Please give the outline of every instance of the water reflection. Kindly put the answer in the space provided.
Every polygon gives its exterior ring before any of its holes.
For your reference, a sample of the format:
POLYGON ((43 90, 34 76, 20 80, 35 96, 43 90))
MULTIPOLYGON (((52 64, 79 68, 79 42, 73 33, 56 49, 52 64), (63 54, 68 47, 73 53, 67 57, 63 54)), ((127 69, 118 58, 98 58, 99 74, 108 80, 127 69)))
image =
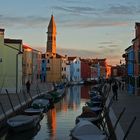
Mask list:
MULTIPOLYGON (((81 114, 82 110, 82 106, 86 103, 85 102, 89 97, 89 91, 90 87, 86 86, 72 86, 67 89, 66 94, 62 100, 61 98, 61 101, 55 104, 54 108, 50 110, 45 114, 44 113, 44 118, 42 119, 40 123, 41 127, 40 130, 39 130, 34 133, 32 133, 32 138, 30 134, 27 134, 12 136, 12 140, 25 140, 22 138, 26 138, 26 140, 70 140, 69 133, 70 135, 70 131, 75 125, 75 120, 78 115, 81 114)), ((10 132, 4 140, 11 140, 11 135, 10 132)))
POLYGON ((80 104, 81 93, 80 95, 81 91, 81 87, 79 86, 72 86, 74 87, 70 87, 68 90, 67 96, 68 98, 68 107, 74 110, 76 110, 80 104))
POLYGON ((50 131, 50 135, 52 138, 53 139, 56 133, 56 108, 54 108, 50 110, 47 114, 47 123, 48 121, 47 125, 48 123, 48 128, 50 131))

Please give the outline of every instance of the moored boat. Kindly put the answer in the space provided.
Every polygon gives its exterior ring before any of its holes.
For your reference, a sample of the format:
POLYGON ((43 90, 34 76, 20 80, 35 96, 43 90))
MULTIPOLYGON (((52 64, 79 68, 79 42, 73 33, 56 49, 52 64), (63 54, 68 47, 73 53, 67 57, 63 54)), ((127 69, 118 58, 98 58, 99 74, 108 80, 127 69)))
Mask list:
POLYGON ((39 123, 40 119, 40 116, 38 115, 29 116, 27 115, 18 115, 16 116, 15 116, 7 120, 7 124, 8 124, 10 130, 17 132, 25 131, 33 128, 37 126, 36 125, 39 123))
POLYGON ((73 139, 80 140, 91 140, 95 139, 100 140, 106 140, 107 138, 107 136, 106 136, 104 131, 101 130, 96 126, 90 122, 88 121, 82 120, 84 121, 81 121, 71 130, 70 135, 73 139))
POLYGON ((36 109, 45 109, 42 111, 48 111, 49 107, 50 107, 50 103, 49 100, 45 99, 43 99, 39 98, 41 99, 36 99, 32 102, 31 107, 35 108, 36 109))

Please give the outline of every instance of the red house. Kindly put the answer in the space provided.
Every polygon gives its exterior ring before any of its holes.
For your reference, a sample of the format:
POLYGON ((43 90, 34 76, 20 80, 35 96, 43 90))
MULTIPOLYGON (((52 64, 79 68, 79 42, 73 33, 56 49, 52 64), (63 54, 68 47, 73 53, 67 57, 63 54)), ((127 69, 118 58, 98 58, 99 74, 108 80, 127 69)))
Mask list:
POLYGON ((85 59, 80 59, 81 61, 81 79, 86 80, 90 79, 91 77, 91 70, 89 62, 85 59))

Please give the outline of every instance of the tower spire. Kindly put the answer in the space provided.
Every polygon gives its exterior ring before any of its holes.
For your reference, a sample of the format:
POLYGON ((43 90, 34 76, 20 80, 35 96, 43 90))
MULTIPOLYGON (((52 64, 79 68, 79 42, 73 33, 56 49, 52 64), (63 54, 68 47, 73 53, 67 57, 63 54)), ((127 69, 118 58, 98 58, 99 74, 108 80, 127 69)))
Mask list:
POLYGON ((47 43, 46 52, 53 54, 51 55, 56 54, 56 25, 53 14, 52 13, 51 18, 48 26, 47 39, 47 43))

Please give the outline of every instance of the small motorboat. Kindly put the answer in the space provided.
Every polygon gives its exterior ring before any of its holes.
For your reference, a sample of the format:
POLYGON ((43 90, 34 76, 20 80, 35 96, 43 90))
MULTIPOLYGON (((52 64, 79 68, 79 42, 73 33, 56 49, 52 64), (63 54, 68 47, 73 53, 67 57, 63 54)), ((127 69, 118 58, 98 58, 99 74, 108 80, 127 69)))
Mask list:
POLYGON ((16 116, 15 116, 7 120, 7 123, 9 127, 9 129, 15 132, 19 132, 28 130, 33 128, 37 126, 37 125, 40 121, 40 116, 38 115, 29 116, 27 115, 18 115, 16 116))
POLYGON ((70 135, 73 139, 80 140, 91 140, 95 139, 100 140, 106 140, 107 138, 107 136, 106 136, 104 131, 101 130, 96 126, 90 122, 85 120, 81 121, 71 130, 70 135))
POLYGON ((87 105, 90 107, 101 106, 102 104, 102 102, 100 101, 87 101, 86 104, 87 105))
POLYGON ((50 105, 50 104, 49 100, 40 98, 38 99, 36 99, 32 102, 31 107, 35 108, 36 109, 45 109, 42 111, 47 111, 49 109, 50 105))
POLYGON ((18 133, 13 133, 13 131, 8 132, 6 136, 5 140, 10 140, 12 137, 12 140, 29 140, 33 139, 34 136, 37 135, 37 134, 39 131, 41 127, 41 125, 40 124, 36 124, 38 125, 34 128, 27 130, 29 131, 24 131, 20 132, 17 134, 18 133))
POLYGON ((23 114, 31 116, 34 115, 39 115, 40 116, 40 120, 42 120, 44 116, 43 111, 45 110, 41 108, 30 108, 32 107, 25 109, 23 114))
POLYGON ((24 110, 24 113, 28 115, 33 115, 42 114, 43 113, 43 109, 41 108, 28 108, 24 110))

